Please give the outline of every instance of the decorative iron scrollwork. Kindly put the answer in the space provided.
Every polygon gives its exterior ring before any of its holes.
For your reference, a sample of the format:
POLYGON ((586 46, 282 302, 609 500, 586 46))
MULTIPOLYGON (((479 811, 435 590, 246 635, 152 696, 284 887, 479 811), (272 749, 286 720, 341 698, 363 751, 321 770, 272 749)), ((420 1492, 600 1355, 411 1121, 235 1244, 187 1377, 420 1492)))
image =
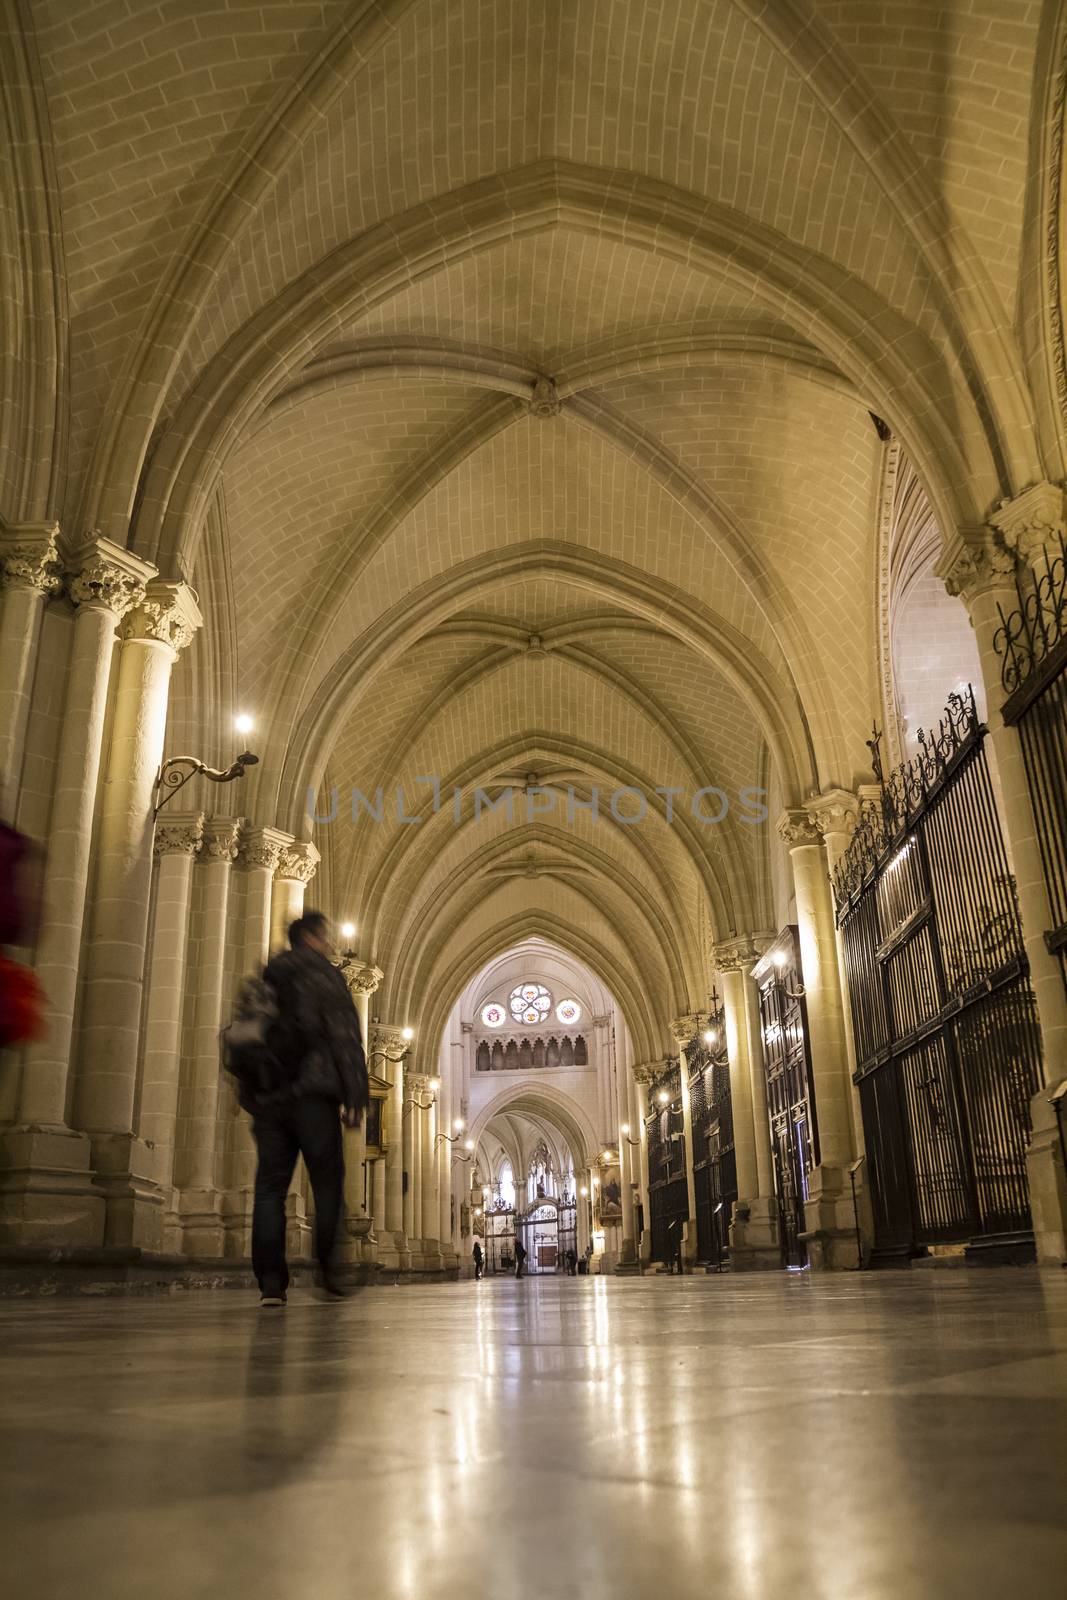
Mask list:
POLYGON ((1008 615, 998 606, 1001 624, 994 637, 994 648, 1001 661, 1001 682, 1006 694, 1010 696, 1023 686, 1067 638, 1067 545, 1059 534, 1052 556, 1046 546, 1044 574, 1034 575, 1032 585, 1025 593, 1019 589, 1020 606, 1008 615))

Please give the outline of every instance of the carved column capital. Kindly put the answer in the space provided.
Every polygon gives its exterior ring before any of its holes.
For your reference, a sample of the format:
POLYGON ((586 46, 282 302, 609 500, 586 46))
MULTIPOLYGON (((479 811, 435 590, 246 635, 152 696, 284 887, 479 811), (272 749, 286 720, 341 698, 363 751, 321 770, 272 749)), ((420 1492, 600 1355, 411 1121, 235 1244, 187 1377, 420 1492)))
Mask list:
POLYGON ((941 579, 950 595, 969 601, 986 587, 1003 588, 1012 584, 1016 565, 1014 553, 1003 546, 996 534, 987 528, 961 530, 949 542, 935 565, 935 573, 941 579))
POLYGON ((270 827, 260 827, 248 830, 243 834, 240 845, 240 857, 245 867, 270 871, 273 876, 283 851, 292 841, 292 836, 270 827))
POLYGON ((662 1063, 645 1063, 632 1065, 631 1070, 635 1082, 638 1086, 647 1087, 652 1083, 660 1070, 662 1063))
POLYGON ((176 814, 168 813, 164 819, 156 823, 153 840, 153 852, 158 857, 166 855, 185 855, 195 858, 201 847, 204 836, 204 813, 176 814))
POLYGON ((195 593, 188 584, 155 578, 147 584, 144 599, 130 608, 123 623, 121 635, 124 640, 150 640, 166 644, 177 654, 187 647, 203 620, 195 593))
POLYGON ((57 546, 59 524, 43 522, 21 524, 0 528, 0 572, 6 586, 29 589, 45 597, 59 593, 63 583, 63 564, 57 546))
POLYGON ((244 818, 210 817, 205 820, 202 856, 205 860, 216 862, 222 861, 231 862, 237 858, 239 848, 240 836, 244 818))
POLYGON ((851 835, 859 819, 860 803, 857 795, 842 788, 833 788, 805 801, 804 805, 821 834, 842 833, 851 835))
POLYGON ((776 826, 779 837, 789 849, 811 846, 822 846, 822 835, 814 820, 807 810, 802 808, 786 809, 778 819, 776 826))
POLYGON ((702 1016, 698 1013, 690 1013, 678 1017, 672 1020, 670 1027, 671 1035, 679 1051, 684 1049, 695 1037, 700 1027, 702 1016))
POLYGON ((712 946, 712 959, 717 970, 721 973, 749 970, 759 959, 762 953, 760 936, 745 934, 721 941, 712 946))
POLYGON ((1064 510, 1064 492, 1062 487, 1043 480, 1014 497, 1003 500, 989 518, 990 525, 998 531, 1008 549, 1017 553, 1020 559, 1029 563, 1049 546, 1057 543, 1067 532, 1064 510))
POLYGON ((144 599, 147 585, 154 576, 157 569, 114 542, 97 535, 69 548, 65 554, 65 564, 69 573, 68 595, 73 604, 81 608, 105 610, 120 618, 144 599))
POLYGON ((384 977, 383 971, 378 967, 355 958, 345 958, 340 965, 340 970, 352 996, 369 996, 377 991, 384 977))
POLYGON ((421 1095, 429 1090, 430 1078, 427 1074, 416 1072, 405 1074, 405 1086, 410 1088, 412 1095, 421 1095))
POLYGON ((474 1024, 472 1021, 460 1020, 461 1032, 465 1035, 473 1034, 474 1030, 474 1024))
POLYGON ((373 1024, 370 1031, 370 1050, 383 1053, 388 1060, 397 1061, 406 1049, 406 1042, 403 1037, 400 1025, 373 1024))
POLYGON ((283 879, 289 879, 300 882, 306 886, 314 876, 320 859, 320 854, 316 846, 309 842, 300 842, 287 844, 281 851, 276 870, 276 877, 283 879))

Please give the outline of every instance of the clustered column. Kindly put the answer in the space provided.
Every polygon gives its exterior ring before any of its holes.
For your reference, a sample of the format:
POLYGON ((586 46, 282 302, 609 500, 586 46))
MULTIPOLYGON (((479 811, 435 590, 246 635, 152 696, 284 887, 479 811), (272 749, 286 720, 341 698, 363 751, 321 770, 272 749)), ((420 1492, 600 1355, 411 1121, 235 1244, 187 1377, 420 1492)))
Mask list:
POLYGON ((688 1217, 683 1240, 683 1256, 687 1263, 695 1262, 697 1249, 696 1224, 696 1197, 694 1167, 694 1140, 686 1048, 695 1037, 701 1021, 697 1014, 687 1014, 673 1020, 671 1027, 679 1064, 687 1192, 688 1217))

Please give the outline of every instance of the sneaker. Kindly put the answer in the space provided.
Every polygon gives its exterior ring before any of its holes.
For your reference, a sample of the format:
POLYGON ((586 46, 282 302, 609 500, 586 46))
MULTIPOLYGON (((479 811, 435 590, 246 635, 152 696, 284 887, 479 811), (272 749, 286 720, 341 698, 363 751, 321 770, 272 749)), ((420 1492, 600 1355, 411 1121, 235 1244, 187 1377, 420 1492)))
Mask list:
POLYGON ((260 1304, 262 1308, 281 1308, 286 1306, 287 1302, 286 1296, 283 1292, 282 1294, 262 1294, 260 1304))

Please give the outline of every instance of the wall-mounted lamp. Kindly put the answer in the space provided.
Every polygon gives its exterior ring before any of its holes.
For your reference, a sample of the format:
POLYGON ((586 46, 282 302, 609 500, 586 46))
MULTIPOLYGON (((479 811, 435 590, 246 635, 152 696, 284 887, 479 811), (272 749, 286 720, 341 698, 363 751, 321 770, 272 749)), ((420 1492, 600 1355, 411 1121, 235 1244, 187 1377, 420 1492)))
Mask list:
POLYGON ((666 1090, 662 1089, 658 1091, 656 1098, 659 1105, 664 1106, 668 1105, 670 1101, 669 1093, 666 1090))
POLYGON ((630 1136, 631 1132, 629 1123, 622 1123, 620 1130, 622 1137, 626 1144, 632 1147, 638 1147, 640 1144, 640 1139, 635 1139, 630 1136))
POLYGON ((587 1186, 584 1185, 580 1187, 579 1192, 582 1197, 588 1197, 589 1191, 587 1186))
MULTIPOLYGON (((804 984, 799 982, 795 990, 789 989, 780 977, 775 980, 786 996, 793 1000, 800 1000, 805 996, 806 990, 804 984)), ((775 950, 772 960, 780 975, 788 965, 789 957, 784 950, 775 950)))
MULTIPOLYGON (((258 764, 259 757, 249 751, 243 751, 226 770, 212 768, 198 758, 190 756, 173 757, 163 761, 155 781, 153 816, 157 816, 165 804, 195 776, 202 776, 216 784, 225 784, 244 777, 247 768, 258 764)), ((239 716, 235 724, 238 732, 245 733, 252 731, 252 720, 246 716, 239 716)))
POLYGON ((354 937, 356 932, 356 927, 352 922, 347 921, 341 924, 340 931, 342 938, 347 942, 351 941, 354 937))

